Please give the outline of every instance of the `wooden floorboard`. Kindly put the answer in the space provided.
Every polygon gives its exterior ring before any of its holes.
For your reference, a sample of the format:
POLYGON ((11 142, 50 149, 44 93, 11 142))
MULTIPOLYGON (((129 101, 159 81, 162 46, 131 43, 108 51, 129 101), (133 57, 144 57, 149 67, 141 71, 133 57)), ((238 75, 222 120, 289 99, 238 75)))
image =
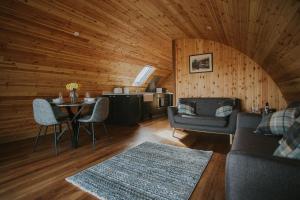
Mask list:
POLYGON ((48 135, 44 138, 42 138, 35 153, 32 150, 33 139, 29 139, 0 145, 0 199, 96 199, 83 191, 63 180, 67 177, 88 167, 103 161, 127 149, 135 146, 146 141, 156 142, 204 150, 213 150, 214 154, 195 189, 190 199, 194 200, 199 199, 211 199, 220 200, 225 199, 224 178, 226 155, 230 148, 228 136, 224 135, 177 131, 176 138, 172 137, 172 131, 166 118, 160 118, 153 120, 143 122, 138 125, 129 127, 123 126, 108 126, 109 136, 104 133, 100 126, 96 126, 97 141, 95 150, 93 150, 90 137, 82 131, 80 134, 80 147, 72 150, 69 135, 66 135, 60 144, 60 152, 58 156, 55 155, 52 146, 52 135, 48 135))

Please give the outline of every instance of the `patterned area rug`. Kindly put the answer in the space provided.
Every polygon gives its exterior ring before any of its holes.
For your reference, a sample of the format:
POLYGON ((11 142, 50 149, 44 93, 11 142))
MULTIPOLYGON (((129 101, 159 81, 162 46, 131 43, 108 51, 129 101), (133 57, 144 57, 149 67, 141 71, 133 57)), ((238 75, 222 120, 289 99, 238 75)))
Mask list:
POLYGON ((146 142, 137 146, 96 165, 82 171, 70 177, 66 178, 66 180, 83 190, 103 200, 148 200, 152 199, 163 200, 186 200, 189 198, 207 165, 212 155, 212 151, 207 151, 195 150, 181 147, 177 147, 169 145, 146 142))

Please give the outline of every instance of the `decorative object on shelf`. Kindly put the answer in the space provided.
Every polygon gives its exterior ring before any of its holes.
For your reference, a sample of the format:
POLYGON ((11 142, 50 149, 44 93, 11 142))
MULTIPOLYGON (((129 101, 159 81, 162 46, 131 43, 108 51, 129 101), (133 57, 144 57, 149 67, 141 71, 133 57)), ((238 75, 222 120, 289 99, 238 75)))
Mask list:
POLYGON ((202 54, 190 55, 189 58, 189 69, 190 73, 195 73, 212 72, 213 70, 213 54, 211 53, 205 53, 207 54, 202 54))
POLYGON ((76 103, 78 98, 78 94, 77 91, 79 87, 79 84, 74 82, 75 83, 69 83, 66 85, 66 89, 70 91, 70 97, 71 103, 76 103))
POLYGON ((116 94, 122 94, 123 93, 123 89, 119 87, 115 88, 114 87, 113 93, 116 94))
POLYGON ((128 87, 124 87, 123 92, 124 90, 124 94, 129 94, 130 92, 128 87))
POLYGON ((269 103, 267 101, 266 104, 264 108, 265 115, 266 114, 268 114, 270 110, 269 103))
POLYGON ((251 112, 254 113, 260 113, 260 112, 259 108, 257 104, 253 104, 251 107, 251 112))
POLYGON ((277 111, 277 109, 273 108, 272 109, 268 102, 266 102, 265 106, 262 108, 260 108, 260 115, 261 113, 263 117, 264 116, 271 114, 269 113, 273 113, 277 111))

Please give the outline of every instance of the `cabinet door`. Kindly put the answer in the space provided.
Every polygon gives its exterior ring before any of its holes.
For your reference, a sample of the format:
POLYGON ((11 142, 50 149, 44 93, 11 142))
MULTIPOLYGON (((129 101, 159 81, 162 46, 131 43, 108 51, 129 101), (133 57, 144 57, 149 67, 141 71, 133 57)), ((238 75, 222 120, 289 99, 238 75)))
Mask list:
POLYGON ((110 98, 109 99, 109 113, 108 117, 106 121, 109 123, 113 123, 114 119, 114 114, 113 116, 114 110, 114 108, 116 96, 114 95, 110 95, 106 97, 110 98))
POLYGON ((141 118, 142 110, 141 105, 142 107, 142 97, 137 95, 111 95, 109 96, 110 102, 110 107, 108 119, 107 121, 110 123, 119 124, 127 124, 129 125, 137 123, 141 118))
POLYGON ((142 111, 141 106, 141 96, 128 96, 126 101, 128 106, 127 108, 127 112, 126 114, 128 118, 127 119, 127 123, 129 124, 133 124, 138 122, 139 120, 140 122, 142 111))
POLYGON ((114 123, 122 123, 123 121, 126 117, 126 110, 124 109, 127 107, 123 105, 126 105, 125 99, 123 95, 118 95, 120 96, 116 96, 114 103, 114 107, 113 118, 114 123))

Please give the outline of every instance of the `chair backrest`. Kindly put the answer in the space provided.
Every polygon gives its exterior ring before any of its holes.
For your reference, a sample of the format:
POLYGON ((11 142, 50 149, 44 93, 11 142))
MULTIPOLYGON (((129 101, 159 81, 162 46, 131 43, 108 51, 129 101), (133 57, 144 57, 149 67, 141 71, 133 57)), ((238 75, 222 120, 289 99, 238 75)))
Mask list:
POLYGON ((58 123, 55 117, 54 113, 50 104, 47 100, 43 99, 34 99, 33 102, 33 111, 35 122, 41 125, 45 125, 45 126, 57 124, 58 123))
POLYGON ((90 121, 97 122, 102 122, 108 117, 109 111, 109 99, 106 97, 99 97, 101 98, 97 98, 92 114, 90 121))
POLYGON ((54 114, 57 120, 57 116, 58 117, 62 115, 64 115, 64 113, 61 109, 61 108, 53 104, 51 106, 51 102, 53 102, 53 100, 49 98, 45 99, 49 102, 54 114))

